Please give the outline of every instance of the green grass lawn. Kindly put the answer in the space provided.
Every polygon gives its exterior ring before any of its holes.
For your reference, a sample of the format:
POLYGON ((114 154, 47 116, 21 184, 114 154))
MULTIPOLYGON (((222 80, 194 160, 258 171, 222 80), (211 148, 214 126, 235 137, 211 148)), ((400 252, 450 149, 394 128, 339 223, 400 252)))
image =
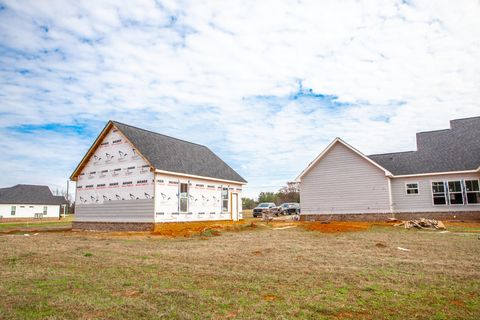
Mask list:
POLYGON ((8 222, 5 218, 1 224, 0 222, 0 232, 15 229, 37 229, 57 227, 71 227, 73 218, 73 216, 71 215, 64 218, 57 220, 33 220, 22 222, 8 222))
POLYGON ((470 228, 458 228, 455 233, 428 232, 389 227, 375 227, 367 231, 335 234, 326 234, 295 228, 276 230, 270 227, 244 228, 240 231, 221 232, 221 236, 213 236, 207 233, 189 238, 169 238, 145 235, 119 236, 102 233, 75 232, 41 233, 37 236, 9 235, 0 236, 2 280, 0 284, 0 318, 5 319, 280 319, 386 319, 480 319, 480 241, 477 234, 461 234, 470 228), (397 247, 407 248, 411 251, 400 251, 397 247))

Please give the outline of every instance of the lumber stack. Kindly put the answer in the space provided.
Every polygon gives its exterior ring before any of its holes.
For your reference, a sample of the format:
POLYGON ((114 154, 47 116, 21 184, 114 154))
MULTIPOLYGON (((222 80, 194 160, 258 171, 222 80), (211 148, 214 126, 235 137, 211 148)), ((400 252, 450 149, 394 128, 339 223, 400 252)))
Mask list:
POLYGON ((406 229, 414 228, 425 229, 432 229, 445 230, 446 228, 442 221, 437 220, 433 219, 420 218, 420 219, 409 220, 407 221, 403 221, 400 223, 393 225, 397 227, 402 226, 406 229))

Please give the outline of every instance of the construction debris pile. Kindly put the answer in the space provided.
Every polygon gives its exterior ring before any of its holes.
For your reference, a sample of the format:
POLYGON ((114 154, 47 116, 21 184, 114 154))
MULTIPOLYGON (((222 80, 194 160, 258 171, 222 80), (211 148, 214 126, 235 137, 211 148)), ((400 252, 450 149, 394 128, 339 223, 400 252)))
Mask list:
POLYGON ((400 223, 393 225, 397 227, 402 226, 406 227, 405 228, 405 229, 409 229, 413 227, 421 229, 432 229, 445 230, 446 228, 444 224, 441 221, 432 219, 421 218, 419 219, 410 220, 406 221, 403 221, 400 223))

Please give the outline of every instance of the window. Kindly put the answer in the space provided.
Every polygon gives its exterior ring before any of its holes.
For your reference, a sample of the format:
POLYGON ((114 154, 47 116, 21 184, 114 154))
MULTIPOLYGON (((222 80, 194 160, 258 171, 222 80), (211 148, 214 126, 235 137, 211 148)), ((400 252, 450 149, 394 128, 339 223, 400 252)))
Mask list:
POLYGON ((405 185, 406 189, 406 193, 407 195, 411 195, 418 194, 419 192, 419 188, 418 183, 406 183, 405 185))
POLYGON ((44 206, 43 209, 43 215, 47 215, 48 211, 48 207, 46 206, 44 206))
POLYGON ((480 203, 480 195, 479 180, 466 180, 465 183, 465 188, 467 203, 470 204, 476 204, 480 203))
POLYGON ((180 185, 179 200, 179 212, 183 212, 184 213, 188 212, 188 184, 184 183, 181 183, 180 185))
POLYGON ((222 212, 228 212, 228 188, 222 188, 222 212))
POLYGON ((11 209, 11 214, 13 217, 16 213, 16 206, 12 206, 11 209))
POLYGON ((448 181, 448 185, 449 203, 452 204, 464 204, 463 197, 462 182, 460 181, 448 181))
POLYGON ((445 185, 443 181, 441 182, 432 182, 432 186, 433 202, 434 205, 445 205, 447 204, 446 199, 445 185))

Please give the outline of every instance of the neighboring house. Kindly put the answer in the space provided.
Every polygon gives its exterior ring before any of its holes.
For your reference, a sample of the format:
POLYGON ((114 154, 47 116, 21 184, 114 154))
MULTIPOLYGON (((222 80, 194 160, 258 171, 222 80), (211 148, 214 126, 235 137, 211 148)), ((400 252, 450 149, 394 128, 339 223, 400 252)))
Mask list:
POLYGON ((23 219, 34 218, 59 218, 61 212, 64 212, 68 204, 67 200, 62 196, 54 196, 48 186, 28 185, 21 184, 7 188, 0 188, 0 215, 3 220, 23 219))
POLYGON ((435 217, 443 219, 480 219, 480 191, 479 187, 480 169, 480 117, 452 120, 450 129, 417 133, 417 151, 401 152, 366 156, 337 137, 297 178, 300 183, 301 209, 305 219, 358 219, 362 220, 383 218, 395 216, 402 219, 410 217, 435 217))
POLYGON ((236 221, 242 219, 241 197, 242 187, 247 182, 207 147, 113 121, 109 121, 71 176, 77 182, 76 193, 74 227, 79 229, 138 230, 151 230, 155 223, 230 220, 236 221))

